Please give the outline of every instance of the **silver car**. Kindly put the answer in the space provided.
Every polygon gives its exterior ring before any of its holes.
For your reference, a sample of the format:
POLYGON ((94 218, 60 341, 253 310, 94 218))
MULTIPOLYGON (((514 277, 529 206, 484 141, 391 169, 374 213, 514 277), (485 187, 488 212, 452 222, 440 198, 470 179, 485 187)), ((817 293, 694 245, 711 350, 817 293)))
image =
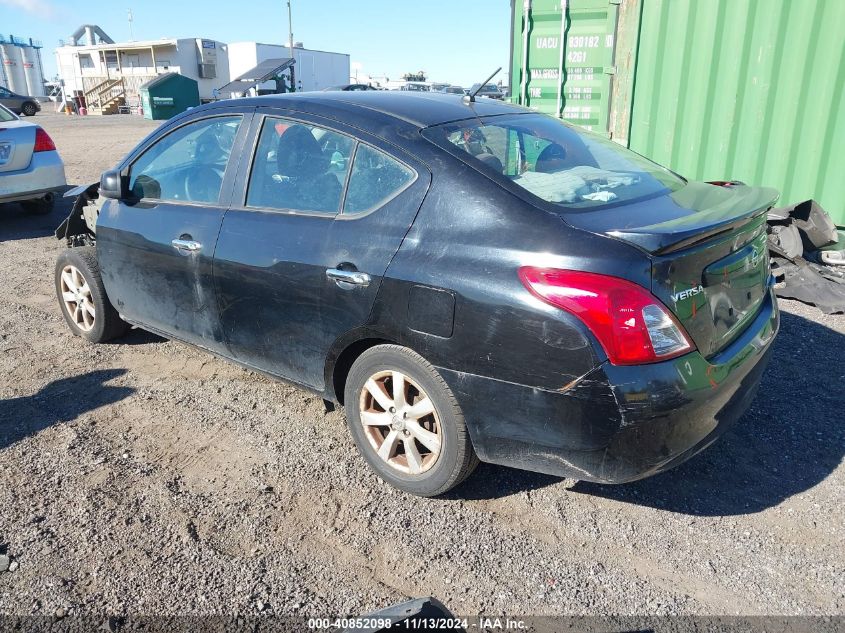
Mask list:
POLYGON ((13 202, 20 202, 27 211, 39 214, 49 213, 54 205, 57 192, 67 185, 63 163, 52 140, 45 130, 38 125, 21 120, 7 108, 0 106, 0 203, 13 202))
POLYGON ((38 100, 34 97, 16 94, 4 87, 0 86, 0 105, 4 106, 13 112, 18 114, 22 114, 26 116, 33 116, 42 109, 38 100))

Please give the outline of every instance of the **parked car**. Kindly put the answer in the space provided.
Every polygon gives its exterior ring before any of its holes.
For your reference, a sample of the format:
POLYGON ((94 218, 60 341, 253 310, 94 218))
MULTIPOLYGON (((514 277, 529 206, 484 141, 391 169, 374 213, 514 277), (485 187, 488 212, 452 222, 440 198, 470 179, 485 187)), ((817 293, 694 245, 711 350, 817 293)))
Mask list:
POLYGON ((353 84, 347 84, 329 87, 322 90, 324 91, 361 91, 378 90, 374 87, 372 85, 359 83, 355 83, 353 84))
POLYGON ((33 116, 42 109, 39 102, 35 97, 16 94, 4 87, 0 86, 0 105, 4 106, 16 114, 22 114, 26 116, 33 116))
POLYGON ((770 189, 691 182, 607 140, 530 110, 487 99, 468 104, 447 95, 363 91, 355 94, 307 93, 228 101, 194 108, 161 126, 81 195, 56 235, 74 245, 59 256, 54 277, 60 307, 72 333, 96 343, 120 336, 130 324, 200 347, 244 366, 304 387, 345 408, 350 434, 372 469, 388 483, 415 495, 441 495, 469 475, 479 460, 598 482, 626 482, 669 469, 709 445, 747 409, 759 383, 780 321, 770 285, 765 219, 777 193, 770 189))
POLYGON ((402 91, 413 92, 430 92, 431 90, 430 86, 428 83, 420 81, 406 81, 401 85, 399 86, 398 90, 402 91))
POLYGON ((55 193, 66 185, 64 166, 52 140, 45 130, 38 125, 20 120, 17 116, 5 107, 0 106, 0 203, 20 202, 27 211, 38 214, 47 214, 52 210, 55 202, 55 193))
POLYGON ((461 86, 451 85, 441 89, 440 92, 448 94, 455 94, 464 95, 466 92, 461 86))
POLYGON ((504 99, 504 94, 498 86, 494 84, 486 84, 482 87, 481 84, 474 84, 469 90, 469 94, 475 93, 474 92, 481 87, 476 96, 480 96, 500 100, 504 99))

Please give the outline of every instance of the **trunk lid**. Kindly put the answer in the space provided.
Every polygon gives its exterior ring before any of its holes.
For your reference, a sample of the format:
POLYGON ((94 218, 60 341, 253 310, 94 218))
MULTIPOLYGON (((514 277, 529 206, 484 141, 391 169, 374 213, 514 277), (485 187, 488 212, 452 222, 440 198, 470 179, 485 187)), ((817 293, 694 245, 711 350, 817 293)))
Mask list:
POLYGON ((0 122, 0 173, 16 171, 26 169, 30 163, 34 147, 36 126, 22 121, 10 121, 8 122, 0 122))
POLYGON ((626 241, 648 252, 652 261, 652 291, 678 318, 704 357, 712 356, 733 341, 758 312, 766 297, 770 273, 766 234, 766 212, 778 198, 778 192, 774 189, 739 186, 724 187, 691 182, 675 192, 621 206, 586 212, 567 213, 565 217, 571 225, 626 241))

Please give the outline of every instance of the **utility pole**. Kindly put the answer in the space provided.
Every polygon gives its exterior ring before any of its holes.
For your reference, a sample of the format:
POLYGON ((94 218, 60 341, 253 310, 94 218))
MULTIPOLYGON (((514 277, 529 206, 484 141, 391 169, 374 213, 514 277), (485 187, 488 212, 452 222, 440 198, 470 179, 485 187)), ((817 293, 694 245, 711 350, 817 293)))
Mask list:
POLYGON ((127 8, 127 17, 129 25, 130 35, 130 41, 134 41, 133 24, 133 16, 131 8, 127 8))
MULTIPOLYGON (((291 0, 287 0, 288 15, 289 21, 289 44, 290 58, 294 61, 294 44, 292 27, 291 0)), ((295 77, 295 62, 290 65, 290 79, 291 81, 290 92, 296 92, 295 77)))

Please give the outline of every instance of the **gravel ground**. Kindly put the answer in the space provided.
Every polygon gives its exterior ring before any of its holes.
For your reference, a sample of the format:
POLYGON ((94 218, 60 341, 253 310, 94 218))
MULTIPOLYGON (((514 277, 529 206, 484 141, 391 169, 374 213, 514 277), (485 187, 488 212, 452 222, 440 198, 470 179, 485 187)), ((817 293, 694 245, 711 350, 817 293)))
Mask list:
MULTIPOLYGON (((380 482, 357 455, 341 412, 325 413, 320 398, 249 372, 178 343, 135 330, 116 344, 93 346, 68 334, 52 292, 52 267, 61 245, 51 234, 69 207, 66 201, 49 218, 27 216, 17 205, 0 205, 0 273, 4 290, 0 311, 0 614, 359 614, 418 595, 434 595, 459 614, 845 614, 845 486, 843 408, 845 318, 783 300, 783 328, 757 401, 736 428, 703 454, 670 473, 630 485, 607 487, 484 465, 447 499, 427 500, 409 497, 380 482)), ((92 182, 156 125, 135 117, 67 117, 44 112, 34 119, 50 132, 63 156, 71 185, 92 182)))

